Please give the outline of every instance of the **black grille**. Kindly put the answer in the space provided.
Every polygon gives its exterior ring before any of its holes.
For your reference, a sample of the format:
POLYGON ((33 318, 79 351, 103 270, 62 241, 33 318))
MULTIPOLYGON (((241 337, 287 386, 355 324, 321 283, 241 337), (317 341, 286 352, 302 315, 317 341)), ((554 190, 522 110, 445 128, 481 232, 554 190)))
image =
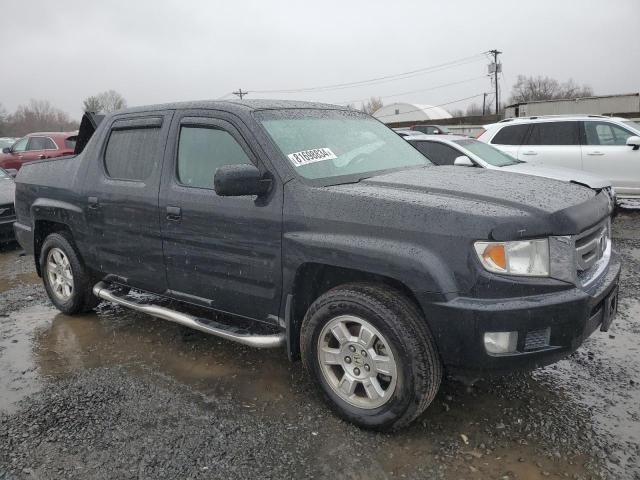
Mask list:
POLYGON ((537 330, 527 332, 525 342, 525 351, 535 350, 549 346, 550 338, 550 327, 545 329, 537 330))
POLYGON ((13 204, 8 204, 10 205, 0 205, 0 219, 15 217, 15 210, 13 204))
POLYGON ((579 272, 587 270, 594 265, 597 261, 603 257, 605 251, 609 241, 608 224, 600 225, 577 236, 575 240, 575 248, 577 256, 577 268, 579 272))

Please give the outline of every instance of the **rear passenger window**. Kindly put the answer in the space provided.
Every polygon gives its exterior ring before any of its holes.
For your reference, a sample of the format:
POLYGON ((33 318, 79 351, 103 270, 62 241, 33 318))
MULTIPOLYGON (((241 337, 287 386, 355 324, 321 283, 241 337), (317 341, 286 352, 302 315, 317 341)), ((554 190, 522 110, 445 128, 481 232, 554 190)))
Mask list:
POLYGON ((229 132, 215 128, 199 127, 181 127, 178 152, 177 173, 179 182, 187 186, 212 189, 215 172, 219 168, 226 165, 236 165, 252 163, 240 145, 229 132))
POLYGON ((491 141, 492 144, 507 145, 521 145, 530 126, 522 123, 521 125, 515 125, 503 127, 493 138, 491 141))
POLYGON ((115 179, 141 181, 147 179, 157 166, 161 152, 161 143, 160 128, 128 128, 130 129, 112 130, 105 150, 105 168, 108 176, 115 179))
POLYGON ((50 138, 46 137, 31 137, 28 145, 27 150, 31 151, 32 150, 37 150, 56 149, 56 145, 50 138))
POLYGON ((532 125, 531 132, 527 141, 527 145, 580 145, 579 136, 579 126, 578 122, 547 122, 543 123, 536 123, 532 125))

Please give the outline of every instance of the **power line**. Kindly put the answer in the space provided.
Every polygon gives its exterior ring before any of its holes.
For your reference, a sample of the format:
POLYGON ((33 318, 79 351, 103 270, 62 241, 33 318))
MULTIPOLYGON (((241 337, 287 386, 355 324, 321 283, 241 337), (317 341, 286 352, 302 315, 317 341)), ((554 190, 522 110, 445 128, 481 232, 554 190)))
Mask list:
MULTIPOLYGON (((431 87, 427 88, 388 95, 382 96, 379 98, 385 99, 400 96, 434 90, 441 88, 462 84, 481 79, 486 78, 486 75, 476 77, 456 82, 452 82, 431 87)), ((340 104, 346 104, 360 102, 365 101, 370 99, 368 98, 361 99, 351 100, 338 102, 336 103, 340 104)))
POLYGON ((484 95, 484 93, 480 93, 475 95, 459 99, 436 105, 431 106, 426 108, 419 108, 412 110, 407 111, 396 114, 397 113, 376 116, 375 118, 381 118, 385 117, 398 115, 420 111, 423 111, 444 106, 455 103, 470 99, 479 97, 484 95))
POLYGON ((242 97, 246 95, 250 92, 244 91, 240 88, 236 91, 230 93, 237 96, 242 100, 244 98, 242 97))
POLYGON ((441 64, 401 73, 392 75, 377 77, 365 80, 343 83, 303 88, 260 90, 253 89, 252 93, 297 93, 317 91, 326 91, 363 86, 409 78, 419 75, 433 72, 477 61, 484 57, 485 53, 482 53, 441 64))

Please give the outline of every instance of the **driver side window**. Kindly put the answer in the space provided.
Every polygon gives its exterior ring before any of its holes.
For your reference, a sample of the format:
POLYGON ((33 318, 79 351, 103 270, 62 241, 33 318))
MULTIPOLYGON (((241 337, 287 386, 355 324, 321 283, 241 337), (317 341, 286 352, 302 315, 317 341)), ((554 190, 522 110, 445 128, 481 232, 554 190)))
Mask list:
POLYGON ((11 149, 12 152, 24 152, 26 149, 27 144, 29 139, 28 137, 25 137, 15 142, 11 149))
POLYGON ((625 145, 628 137, 632 136, 632 134, 623 128, 611 123, 590 121, 584 124, 587 145, 600 145, 604 146, 619 145, 625 145))
POLYGON ((231 134, 224 130, 216 128, 189 126, 182 126, 180 132, 178 154, 178 166, 177 173, 179 182, 186 186, 200 188, 213 189, 213 181, 216 170, 220 167, 227 165, 253 164, 240 145, 231 134))

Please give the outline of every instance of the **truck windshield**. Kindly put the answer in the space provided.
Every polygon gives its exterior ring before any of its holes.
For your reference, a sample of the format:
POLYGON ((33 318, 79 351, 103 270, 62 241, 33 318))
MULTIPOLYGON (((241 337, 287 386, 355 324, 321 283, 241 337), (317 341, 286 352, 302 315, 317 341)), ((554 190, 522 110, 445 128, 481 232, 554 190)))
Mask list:
POLYGON ((348 183, 393 170, 431 165, 427 159, 389 128, 368 116, 358 112, 337 110, 290 109, 288 110, 274 110, 256 112, 257 117, 275 143, 300 176, 310 180, 317 180, 324 184, 348 183))
POLYGON ((473 139, 455 140, 454 142, 469 151, 476 155, 481 159, 489 164, 497 167, 501 167, 523 163, 522 161, 518 160, 490 145, 473 139))

